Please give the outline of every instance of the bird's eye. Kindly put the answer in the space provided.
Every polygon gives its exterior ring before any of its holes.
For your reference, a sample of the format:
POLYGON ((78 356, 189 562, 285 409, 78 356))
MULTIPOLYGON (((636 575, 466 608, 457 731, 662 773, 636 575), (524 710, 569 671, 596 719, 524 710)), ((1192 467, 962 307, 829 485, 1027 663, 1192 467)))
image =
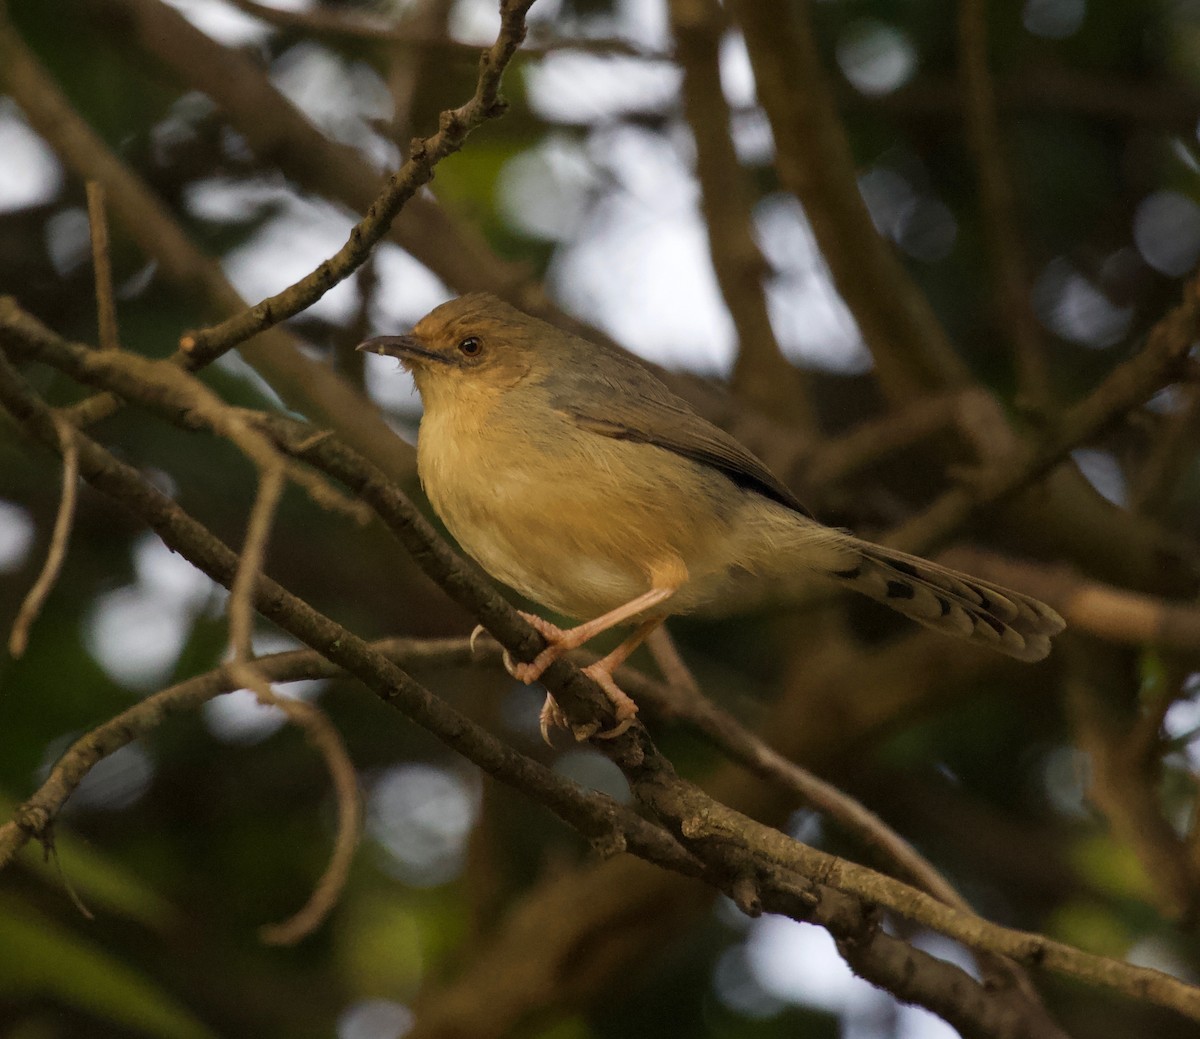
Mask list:
POLYGON ((458 350, 465 356, 471 357, 478 356, 482 350, 482 343, 478 337, 471 336, 463 339, 458 345, 458 350))

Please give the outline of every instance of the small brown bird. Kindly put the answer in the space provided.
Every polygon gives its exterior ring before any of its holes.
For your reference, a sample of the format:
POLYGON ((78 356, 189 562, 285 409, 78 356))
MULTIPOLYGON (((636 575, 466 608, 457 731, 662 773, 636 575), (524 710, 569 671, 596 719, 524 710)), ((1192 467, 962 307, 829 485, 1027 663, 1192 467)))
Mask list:
MULTIPOLYGON (((642 365, 614 349, 594 344, 520 312, 489 294, 470 294, 436 307, 407 335, 377 337, 360 344, 360 350, 396 357, 411 371, 424 403, 418 446, 418 473, 435 510, 466 551, 496 578, 558 613, 585 621, 568 631, 526 613, 550 645, 533 663, 508 665, 514 677, 533 683, 555 659, 615 625, 634 623, 631 636, 586 670, 613 702, 616 724, 600 736, 614 737, 629 727, 638 707, 616 684, 611 674, 664 619, 717 599, 747 573, 767 576, 805 572, 834 579, 931 628, 982 643, 1021 660, 1036 661, 1049 654, 1049 637, 1065 627, 1057 612, 1035 599, 915 557, 869 543, 817 522, 782 483, 740 442, 700 416, 642 365)), ((566 720, 549 695, 541 715, 543 735, 566 720)), ((575 732, 580 739, 596 734, 594 729, 575 732)))

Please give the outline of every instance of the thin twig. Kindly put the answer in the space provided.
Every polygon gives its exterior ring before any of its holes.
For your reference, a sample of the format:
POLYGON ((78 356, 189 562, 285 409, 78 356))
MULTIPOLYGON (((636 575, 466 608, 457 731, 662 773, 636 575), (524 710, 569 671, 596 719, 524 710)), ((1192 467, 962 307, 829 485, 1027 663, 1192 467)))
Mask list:
POLYGON ((22 603, 10 634, 8 645, 9 652, 14 659, 20 658, 27 648, 30 631, 58 577, 65 559, 74 518, 79 477, 78 456, 74 427, 64 418, 55 414, 54 421, 63 462, 61 498, 45 563, 41 572, 22 603))
MULTIPOLYGON (((117 350, 120 346, 111 266, 105 190, 101 181, 89 179, 86 186, 98 323, 98 344, 100 349, 117 350)), ((62 410, 73 424, 82 428, 115 412, 120 407, 120 399, 113 394, 104 391, 62 410)))
POLYGON ((287 921, 259 929, 263 940, 271 944, 294 944, 317 928, 336 904, 345 885, 361 831, 362 809, 354 767, 342 739, 325 714, 314 705, 277 694, 255 660, 252 643, 254 612, 254 591, 262 569, 268 538, 285 484, 286 467, 279 461, 259 471, 259 484, 228 605, 230 637, 234 658, 230 671, 240 684, 253 692, 261 703, 279 708, 290 721, 304 731, 310 743, 322 754, 334 785, 337 809, 336 835, 330 861, 305 905, 287 921))
POLYGON ((355 770, 343 740, 327 715, 314 705, 273 693, 257 666, 235 665, 235 669, 243 681, 253 672, 256 686, 269 690, 275 705, 281 708, 289 720, 304 731, 309 741, 323 757, 333 782, 336 805, 337 824, 333 848, 326 868, 314 887, 306 904, 286 921, 260 927, 259 934, 264 942, 275 945, 293 945, 317 928, 336 905, 345 887, 362 830, 362 803, 355 770))
POLYGON ((101 349, 119 349, 119 337, 114 294, 104 187, 98 180, 88 180, 86 187, 99 331, 99 344, 101 349))
MULTIPOLYGON (((285 470, 280 460, 275 459, 273 464, 268 463, 260 469, 258 487, 251 513, 237 571, 231 587, 228 608, 230 641, 235 665, 249 665, 254 657, 252 642, 254 614, 253 606, 255 587, 260 577, 271 528, 285 484, 285 470)), ((262 694, 259 689, 249 686, 265 702, 274 703, 277 698, 271 693, 262 694)))
POLYGON ((432 179, 436 164, 460 149, 469 134, 480 125, 503 114, 507 106, 499 94, 503 73, 525 37, 525 15, 534 0, 501 0, 501 29, 493 46, 482 54, 475 94, 463 106, 441 112, 438 131, 430 137, 413 141, 410 157, 392 177, 363 218, 352 229, 346 243, 334 255, 291 286, 220 324, 184 335, 180 344, 193 366, 207 365, 227 350, 311 306, 337 284, 349 277, 368 257, 372 248, 387 232, 394 218, 417 190, 432 179))

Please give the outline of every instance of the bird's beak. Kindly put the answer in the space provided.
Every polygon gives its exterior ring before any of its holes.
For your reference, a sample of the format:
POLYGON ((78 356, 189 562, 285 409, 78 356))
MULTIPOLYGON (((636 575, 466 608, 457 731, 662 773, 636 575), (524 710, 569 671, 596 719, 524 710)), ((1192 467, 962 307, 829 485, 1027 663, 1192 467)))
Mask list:
POLYGON ((359 351, 395 357, 403 362, 422 361, 431 361, 447 364, 452 362, 449 358, 425 347, 420 339, 412 335, 396 335, 394 336, 379 336, 364 341, 355 348, 359 351))

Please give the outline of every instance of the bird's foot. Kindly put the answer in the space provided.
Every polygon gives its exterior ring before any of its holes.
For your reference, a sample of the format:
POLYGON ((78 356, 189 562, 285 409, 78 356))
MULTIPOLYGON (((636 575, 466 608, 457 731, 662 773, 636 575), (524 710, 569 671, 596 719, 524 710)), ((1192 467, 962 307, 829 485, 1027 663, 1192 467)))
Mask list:
MULTIPOLYGON (((613 706, 616 723, 612 728, 602 731, 598 722, 575 726, 571 724, 553 696, 548 694, 539 716, 539 727, 544 740, 550 744, 550 731, 555 728, 568 728, 579 742, 593 737, 611 739, 623 734, 632 724, 638 710, 636 703, 618 686, 612 676, 612 670, 625 660, 632 648, 645 636, 640 633, 606 657, 582 669, 605 692, 613 706)), ((521 616, 542 635, 548 645, 532 662, 515 662, 506 650, 503 656, 504 666, 511 676, 526 684, 536 683, 551 664, 586 641, 594 633, 588 624, 565 630, 538 616, 521 611, 521 616)))
POLYGON ((610 665, 606 665, 607 657, 583 669, 583 673, 587 675, 600 686, 611 702, 617 724, 609 729, 592 733, 599 739, 613 739, 623 734, 633 723, 638 712, 638 708, 634 700, 617 685, 611 674, 610 665))
POLYGON ((503 655, 503 661, 506 671, 514 678, 526 684, 531 684, 538 681, 545 670, 559 658, 578 646, 570 637, 572 632, 566 631, 536 615, 520 611, 520 615, 543 636, 548 645, 532 662, 515 662, 506 649, 503 655))
POLYGON ((579 743, 594 737, 601 739, 612 739, 624 734, 633 723, 638 712, 637 704, 616 683, 602 660, 582 669, 605 692, 613 706, 616 725, 601 732, 599 722, 576 725, 571 724, 565 713, 552 695, 548 693, 539 715, 539 727, 543 739, 548 745, 552 745, 550 734, 554 728, 565 728, 570 730, 579 743))

